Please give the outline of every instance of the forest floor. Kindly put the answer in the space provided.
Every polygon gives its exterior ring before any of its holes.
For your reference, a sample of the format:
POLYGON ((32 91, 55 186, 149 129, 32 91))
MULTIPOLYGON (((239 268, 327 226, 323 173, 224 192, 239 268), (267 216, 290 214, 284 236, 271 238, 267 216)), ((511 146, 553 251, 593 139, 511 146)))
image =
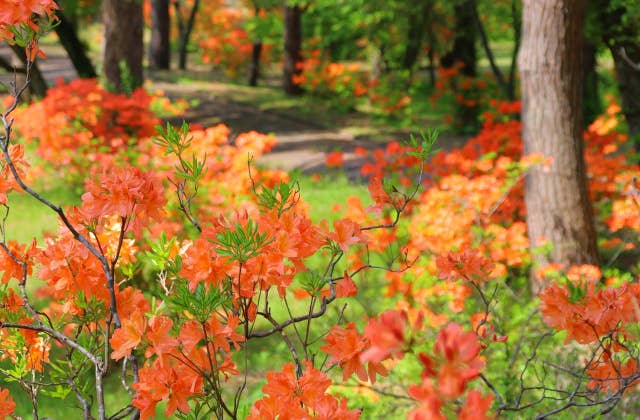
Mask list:
MULTIPOLYGON (((380 148, 387 142, 393 140, 407 140, 412 131, 373 122, 369 116, 358 112, 338 113, 316 106, 318 102, 307 107, 308 102, 291 102, 279 109, 261 106, 258 96, 272 101, 274 88, 259 87, 255 88, 226 82, 217 82, 215 74, 200 70, 181 72, 172 70, 146 72, 151 91, 159 89, 172 100, 183 99, 192 104, 183 115, 168 120, 176 125, 182 122, 197 123, 205 127, 223 123, 230 127, 233 134, 254 130, 263 133, 273 134, 277 139, 277 145, 257 162, 266 166, 288 170, 300 170, 305 173, 322 172, 325 167, 325 157, 328 152, 339 150, 343 152, 345 161, 344 169, 350 179, 356 178, 363 161, 352 152, 358 146, 370 149, 380 148)), ((76 77, 75 71, 61 46, 55 44, 46 46, 47 57, 38 60, 39 67, 51 87, 60 78, 69 81, 76 77)), ((441 137, 439 146, 446 148, 461 144, 466 138, 458 136, 447 135, 441 137)), ((0 45, 0 56, 12 60, 10 48, 0 45)), ((5 73, 0 75, 0 82, 6 83, 13 77, 5 73)))

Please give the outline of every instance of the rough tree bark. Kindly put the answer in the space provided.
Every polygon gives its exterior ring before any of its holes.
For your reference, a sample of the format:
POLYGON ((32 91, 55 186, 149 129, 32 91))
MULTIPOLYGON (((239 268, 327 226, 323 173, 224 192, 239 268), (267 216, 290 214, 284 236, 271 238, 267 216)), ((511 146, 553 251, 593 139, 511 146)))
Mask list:
MULTIPOLYGON (((598 254, 593 214, 588 194, 583 153, 582 132, 582 45, 585 4, 584 0, 523 0, 523 25, 521 50, 518 59, 521 77, 524 154, 539 153, 554 160, 549 169, 535 168, 526 176, 525 196, 528 232, 532 247, 536 247, 543 240, 550 242, 553 246, 550 255, 533 254, 538 265, 554 262, 568 265, 579 264, 598 264, 598 254)), ((534 277, 532 283, 534 293, 544 286, 541 279, 534 277)))
POLYGON ((302 43, 302 9, 298 6, 291 6, 285 5, 284 10, 284 45, 283 68, 283 86, 286 93, 292 95, 297 95, 302 93, 301 87, 293 81, 294 76, 300 74, 301 70, 297 68, 297 63, 302 61, 301 51, 302 43))
POLYGON ((84 78, 93 78, 97 77, 96 71, 90 59, 86 53, 86 48, 80 40, 76 30, 71 20, 67 16, 63 14, 62 10, 57 10, 56 14, 58 21, 55 27, 55 31, 60 41, 71 61, 79 77, 84 78))
POLYGON ((170 31, 169 0, 151 0, 151 37, 148 54, 149 65, 154 68, 161 69, 170 69, 170 31))
POLYGON ((138 0, 103 0, 104 41, 103 50, 103 73, 110 87, 116 91, 123 91, 124 87, 134 89, 142 85, 143 79, 143 68, 142 64, 143 52, 143 40, 142 35, 144 26, 142 8, 142 2, 138 0), (126 66, 131 80, 128 80, 129 86, 123 86, 123 75, 121 71, 121 66, 126 66))

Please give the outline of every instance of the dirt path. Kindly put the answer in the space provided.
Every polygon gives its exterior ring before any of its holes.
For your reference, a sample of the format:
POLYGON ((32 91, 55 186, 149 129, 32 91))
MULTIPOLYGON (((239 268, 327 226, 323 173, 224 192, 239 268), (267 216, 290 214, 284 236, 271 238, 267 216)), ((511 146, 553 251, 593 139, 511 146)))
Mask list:
MULTIPOLYGON (((180 123, 184 120, 190 123, 198 123, 206 127, 221 123, 228 125, 234 134, 252 130, 274 134, 279 142, 271 152, 260 159, 259 163, 271 167, 289 170, 299 169, 306 173, 320 172, 324 170, 326 153, 336 150, 343 151, 345 158, 345 169, 350 178, 357 177, 362 161, 352 152, 357 146, 372 149, 382 146, 379 142, 370 141, 365 138, 357 138, 344 130, 331 130, 316 123, 279 112, 261 110, 251 104, 236 102, 225 97, 215 90, 214 84, 205 82, 183 83, 155 80, 152 87, 164 90, 167 96, 173 99, 197 100, 198 104, 188 109, 185 115, 169 120, 174 123, 180 123)), ((62 47, 55 45, 46 45, 47 57, 38 61, 38 65, 50 85, 54 85, 57 78, 70 80, 77 76, 62 47)), ((0 56, 10 60, 12 52, 8 47, 0 45, 0 56)), ((0 82, 7 83, 13 76, 0 71, 0 82)))

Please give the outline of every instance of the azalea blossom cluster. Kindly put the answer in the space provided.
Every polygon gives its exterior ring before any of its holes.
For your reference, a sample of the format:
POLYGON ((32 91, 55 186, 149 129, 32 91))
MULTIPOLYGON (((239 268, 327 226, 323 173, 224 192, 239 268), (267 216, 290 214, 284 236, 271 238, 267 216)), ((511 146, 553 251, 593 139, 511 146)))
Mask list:
POLYGON ((592 378, 588 385, 591 389, 598 389, 604 392, 615 392, 637 383, 640 379, 640 368, 637 361, 638 354, 629 341, 637 339, 628 327, 640 322, 640 285, 636 283, 608 284, 603 281, 599 267, 587 266, 573 267, 566 273, 565 283, 554 282, 540 293, 542 315, 546 323, 555 328, 566 332, 566 342, 573 340, 584 345, 593 345, 596 351, 585 360, 587 374, 592 378))
MULTIPOLYGON (((298 186, 284 172, 254 169, 248 156, 258 157, 275 145, 275 138, 254 132, 235 134, 226 126, 150 129, 155 122, 148 94, 138 90, 130 96, 113 96, 90 80, 58 86, 40 103, 19 111, 15 124, 25 137, 40 140, 39 153, 46 159, 64 159, 87 176, 79 205, 62 208, 28 186, 29 172, 23 149, 5 128, 0 188, 0 206, 12 205, 11 192, 22 190, 58 215, 59 230, 27 245, 4 240, 4 220, 0 245, 0 362, 10 363, 14 370, 2 372, 23 385, 37 405, 38 394, 30 384, 67 384, 89 418, 95 406, 99 419, 107 418, 103 380, 117 370, 129 398, 117 415, 139 414, 141 419, 153 418, 161 402, 166 416, 189 413, 216 418, 240 418, 242 410, 252 418, 298 418, 353 419, 367 415, 333 390, 332 384, 353 381, 370 389, 392 379, 398 366, 412 365, 400 391, 408 403, 404 413, 411 419, 488 418, 505 410, 520 411, 545 402, 545 392, 555 393, 550 404, 571 394, 542 383, 524 385, 541 344, 527 347, 525 331, 536 313, 507 330, 513 308, 500 301, 502 289, 520 298, 514 279, 532 269, 524 215, 522 179, 532 165, 548 165, 552 156, 522 156, 519 121, 508 116, 519 111, 519 104, 497 104, 498 114, 486 116, 483 130, 462 148, 440 153, 427 162, 436 135, 428 134, 404 147, 397 142, 371 153, 363 149, 356 152, 370 161, 361 168, 368 181, 371 205, 351 196, 344 215, 331 223, 313 221, 298 186), (287 361, 261 372, 248 363, 254 341, 275 337, 288 352, 287 361), (372 288, 379 298, 381 280, 385 286, 383 303, 362 305, 373 311, 362 319, 345 310, 372 288), (266 380, 256 401, 245 401, 248 387, 258 388, 249 371, 266 380), (70 154, 99 143, 97 154, 83 161, 69 160, 70 154), (51 125, 28 121, 32 114, 48 116, 51 125), (394 180, 389 174, 406 167, 412 168, 394 180), (139 152, 118 158, 127 145, 139 152), (495 381, 496 372, 504 374, 504 381, 495 381)), ((588 349, 583 371, 590 379, 578 394, 597 403, 598 390, 620 397, 640 380, 636 346, 640 288, 613 275, 604 279, 598 267, 555 267, 560 274, 540 294, 542 321, 588 349)), ((640 223, 629 207, 638 198, 628 180, 639 170, 615 149, 624 139, 614 131, 618 112, 613 106, 584 133, 592 198, 612 205, 598 207, 598 217, 620 241, 611 245, 625 252, 636 245, 621 233, 636 232, 640 223)), ((11 415, 17 406, 5 389, 0 389, 0 417, 11 415)))

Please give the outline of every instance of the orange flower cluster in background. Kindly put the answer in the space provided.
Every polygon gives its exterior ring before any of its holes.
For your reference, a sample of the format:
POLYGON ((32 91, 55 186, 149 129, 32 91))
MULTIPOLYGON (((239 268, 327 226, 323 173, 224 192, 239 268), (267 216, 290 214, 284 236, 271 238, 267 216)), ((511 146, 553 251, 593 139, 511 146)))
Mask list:
POLYGON ((17 109, 14 115, 19 132, 27 142, 37 142, 37 153, 47 162, 57 169, 64 168, 79 175, 89 166, 105 157, 127 152, 132 144, 144 138, 156 135, 155 126, 161 122, 150 109, 154 97, 150 95, 141 87, 130 95, 112 93, 101 87, 96 79, 77 79, 67 84, 60 81, 56 87, 50 88, 42 101, 17 109))

